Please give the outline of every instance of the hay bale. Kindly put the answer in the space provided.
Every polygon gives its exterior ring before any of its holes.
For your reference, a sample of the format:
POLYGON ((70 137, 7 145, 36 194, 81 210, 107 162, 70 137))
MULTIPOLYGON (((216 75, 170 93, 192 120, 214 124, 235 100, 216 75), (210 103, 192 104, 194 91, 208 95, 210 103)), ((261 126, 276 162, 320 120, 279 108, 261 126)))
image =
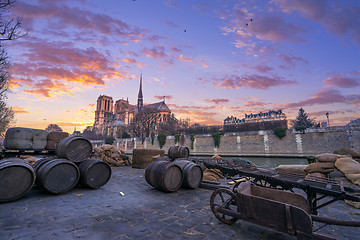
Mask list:
POLYGON ((304 168, 307 166, 305 165, 280 165, 274 169, 278 172, 292 173, 299 174, 303 175, 306 174, 304 170, 304 168))
POLYGON ((58 143, 59 142, 63 139, 69 136, 69 133, 65 132, 49 132, 47 139, 47 142, 46 149, 52 150, 56 150, 56 147, 58 143))
POLYGON ((145 169, 154 159, 152 158, 155 156, 160 155, 160 157, 164 157, 165 156, 165 152, 164 150, 146 149, 134 149, 133 152, 132 167, 135 168, 145 169))
POLYGON ((332 162, 321 162, 323 163, 318 162, 316 163, 314 163, 310 164, 304 168, 304 171, 307 173, 312 173, 317 172, 327 174, 335 170, 334 163, 332 162))

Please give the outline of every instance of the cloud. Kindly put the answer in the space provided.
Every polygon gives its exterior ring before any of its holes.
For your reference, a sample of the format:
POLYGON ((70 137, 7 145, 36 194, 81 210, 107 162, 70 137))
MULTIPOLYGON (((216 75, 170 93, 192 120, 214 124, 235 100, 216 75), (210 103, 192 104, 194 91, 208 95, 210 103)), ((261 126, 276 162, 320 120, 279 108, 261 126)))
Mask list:
POLYGON ((252 67, 257 71, 261 73, 266 73, 272 70, 273 70, 273 68, 268 66, 262 65, 259 65, 252 67))
POLYGON ((298 62, 303 63, 308 65, 309 63, 308 61, 300 57, 293 56, 292 54, 288 55, 282 54, 280 54, 278 55, 281 60, 282 60, 287 64, 294 68, 298 62))
POLYGON ((211 103, 220 104, 221 104, 229 102, 229 99, 206 99, 204 100, 211 103))
POLYGON ((355 87, 360 86, 360 79, 356 78, 347 77, 343 75, 339 74, 333 74, 333 76, 331 77, 326 78, 328 79, 323 80, 323 82, 326 86, 330 86, 330 87, 334 86, 342 88, 351 88, 355 87))
POLYGON ((322 89, 317 93, 312 96, 308 99, 305 99, 295 103, 292 103, 284 104, 285 107, 292 108, 296 108, 306 106, 321 105, 339 103, 350 105, 359 106, 360 104, 360 95, 351 95, 345 96, 340 93, 340 91, 332 89, 322 89))
POLYGON ((15 114, 18 114, 29 113, 25 108, 17 106, 13 106, 12 109, 15 114))
POLYGON ((322 24, 332 33, 341 36, 348 36, 356 43, 360 46, 360 17, 360 6, 358 1, 340 1, 324 0, 320 1, 302 0, 274 0, 275 3, 285 12, 289 14, 293 14, 293 12, 300 12, 302 16, 322 24))
POLYGON ((185 57, 182 55, 181 55, 176 58, 179 60, 185 62, 195 62, 195 59, 190 57, 185 57))
POLYGON ((219 120, 214 117, 217 115, 217 112, 213 112, 214 108, 212 107, 192 106, 182 106, 174 104, 168 104, 169 107, 178 119, 181 118, 190 118, 191 120, 191 124, 198 123, 211 125, 212 124, 219 124, 219 120))
POLYGON ((143 63, 137 61, 134 59, 122 59, 121 61, 125 62, 126 63, 134 64, 135 65, 139 67, 137 68, 143 69, 144 64, 141 64, 143 63))
POLYGON ((267 103, 263 102, 247 101, 243 103, 243 106, 246 107, 251 108, 260 107, 264 107, 264 105, 268 105, 267 103))
POLYGON ((216 88, 237 89, 243 88, 262 89, 267 89, 271 87, 282 86, 287 86, 292 85, 297 83, 296 81, 286 80, 279 77, 271 77, 256 75, 243 76, 233 75, 228 75, 221 78, 216 78, 210 79, 206 78, 199 78, 199 81, 206 83, 209 82, 213 84, 216 88))
POLYGON ((159 96, 161 95, 157 95, 153 97, 160 100, 168 99, 172 99, 173 97, 171 95, 167 95, 159 96))
POLYGON ((202 59, 200 59, 200 62, 204 68, 208 68, 208 64, 202 59))
POLYGON ((123 21, 116 19, 104 14, 99 14, 74 7, 73 8, 60 4, 53 4, 45 1, 38 5, 35 5, 19 1, 13 9, 11 10, 23 18, 25 23, 27 22, 31 23, 36 19, 44 19, 43 23, 47 26, 43 29, 52 29, 57 30, 72 27, 82 32, 83 35, 86 31, 87 35, 94 32, 108 36, 118 36, 123 37, 132 42, 144 37, 144 33, 148 31, 130 25, 123 21))
POLYGON ((176 47, 172 46, 170 49, 175 52, 178 53, 182 52, 182 50, 176 47))
POLYGON ((144 56, 148 57, 155 58, 159 59, 164 58, 166 57, 165 48, 164 46, 156 46, 150 49, 146 48, 144 48, 142 52, 143 52, 144 56))
POLYGON ((161 22, 162 22, 168 26, 172 28, 179 28, 181 27, 177 24, 171 21, 165 20, 161 20, 161 22))

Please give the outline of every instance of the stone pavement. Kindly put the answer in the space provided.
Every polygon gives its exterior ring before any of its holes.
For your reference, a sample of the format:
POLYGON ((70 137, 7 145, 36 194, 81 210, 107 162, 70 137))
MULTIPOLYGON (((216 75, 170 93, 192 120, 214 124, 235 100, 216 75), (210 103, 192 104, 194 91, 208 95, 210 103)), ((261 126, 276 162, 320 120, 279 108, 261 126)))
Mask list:
MULTIPOLYGON (((212 190, 199 188, 194 190, 181 189, 174 193, 165 193, 155 190, 145 181, 144 170, 127 167, 114 167, 111 180, 100 189, 95 190, 80 188, 76 188, 62 195, 50 195, 35 189, 31 190, 25 197, 13 202, 0 204, 0 240, 21 239, 35 239, 39 240, 48 239, 82 239, 91 240, 104 239, 108 240, 115 239, 244 239, 248 240, 255 239, 295 239, 288 235, 280 233, 249 223, 240 220, 230 226, 222 223, 213 216, 209 206, 209 201, 212 190)), ((360 221, 360 210, 350 207, 341 200, 327 207, 323 208, 320 215, 336 217, 343 219, 360 221)), ((326 226, 318 232, 326 233, 341 239, 360 239, 360 229, 352 227, 326 226)), ((315 228, 323 225, 315 223, 315 228)))

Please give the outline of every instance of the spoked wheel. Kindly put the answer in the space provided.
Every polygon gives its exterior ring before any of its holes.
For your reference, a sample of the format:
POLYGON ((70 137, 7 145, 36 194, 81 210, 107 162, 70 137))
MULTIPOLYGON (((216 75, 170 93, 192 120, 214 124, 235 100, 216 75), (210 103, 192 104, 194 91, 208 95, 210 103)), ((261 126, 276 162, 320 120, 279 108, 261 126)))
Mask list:
POLYGON ((212 194, 210 198, 210 206, 212 211, 216 218, 226 224, 230 225, 236 222, 239 219, 222 213, 217 212, 220 207, 221 208, 232 211, 237 212, 237 208, 235 194, 229 190, 227 189, 216 189, 212 194))
POLYGON ((281 185, 274 183, 270 183, 267 181, 263 179, 255 179, 251 181, 254 185, 262 187, 275 189, 278 190, 290 190, 292 193, 293 191, 292 189, 287 187, 283 185, 281 185))

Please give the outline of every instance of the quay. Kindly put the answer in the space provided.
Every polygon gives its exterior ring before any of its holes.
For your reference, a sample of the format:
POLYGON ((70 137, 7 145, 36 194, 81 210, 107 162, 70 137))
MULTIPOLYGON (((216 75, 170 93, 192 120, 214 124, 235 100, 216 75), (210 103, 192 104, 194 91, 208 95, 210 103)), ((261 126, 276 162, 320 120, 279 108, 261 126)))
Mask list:
MULTIPOLYGON (((182 189, 173 193, 165 193, 154 189, 145 181, 144 169, 137 169, 130 167, 113 167, 111 180, 104 186, 98 189, 75 188, 63 195, 51 195, 34 188, 22 198, 12 202, 0 204, 0 240, 32 239, 41 240, 49 239, 53 240, 78 239, 94 240, 129 239, 240 239, 253 240, 295 239, 297 238, 240 220, 232 225, 227 225, 216 219, 210 209, 209 201, 212 190, 198 188, 194 190, 182 189)), ((332 217, 344 220, 360 221, 360 209, 354 208, 342 201, 338 201, 330 205, 320 209, 320 216, 332 217)), ((321 228, 318 232, 330 235, 339 239, 346 240, 360 239, 360 228, 328 225, 323 227, 321 223, 314 223, 314 229, 321 228)))

